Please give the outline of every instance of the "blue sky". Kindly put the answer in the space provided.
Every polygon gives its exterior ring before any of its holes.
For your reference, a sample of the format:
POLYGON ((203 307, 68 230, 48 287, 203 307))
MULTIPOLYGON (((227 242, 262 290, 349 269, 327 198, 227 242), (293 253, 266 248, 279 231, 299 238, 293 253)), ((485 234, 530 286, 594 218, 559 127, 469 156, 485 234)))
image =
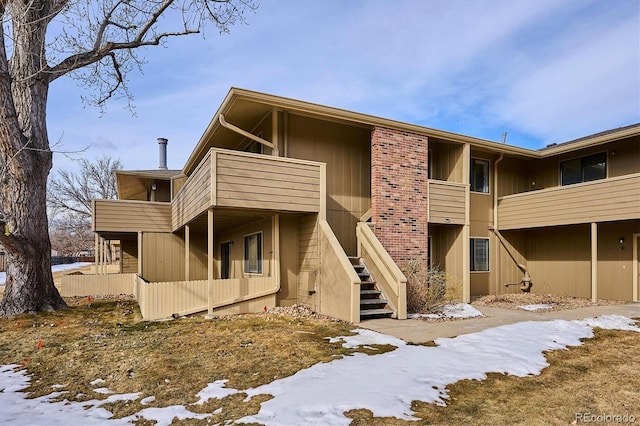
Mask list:
MULTIPOLYGON (((135 98, 135 116, 127 109, 125 100, 110 100, 105 113, 80 101, 84 90, 69 76, 57 80, 51 85, 48 109, 49 138, 59 151, 74 151, 88 146, 82 157, 91 158, 108 155, 122 160, 126 169, 150 169, 158 166, 156 137, 168 137, 169 168, 181 168, 230 87, 235 86, 361 112, 497 141, 506 131, 508 144, 536 148, 640 121, 640 2, 636 0, 509 0, 476 1, 464 0, 321 0, 261 0, 257 12, 247 14, 246 23, 232 27, 230 34, 222 35, 210 27, 204 39, 198 35, 170 40, 165 47, 148 48, 143 52, 147 62, 142 73, 131 72, 128 85, 135 98)), ((74 169, 73 161, 61 154, 54 154, 54 168, 74 169)))

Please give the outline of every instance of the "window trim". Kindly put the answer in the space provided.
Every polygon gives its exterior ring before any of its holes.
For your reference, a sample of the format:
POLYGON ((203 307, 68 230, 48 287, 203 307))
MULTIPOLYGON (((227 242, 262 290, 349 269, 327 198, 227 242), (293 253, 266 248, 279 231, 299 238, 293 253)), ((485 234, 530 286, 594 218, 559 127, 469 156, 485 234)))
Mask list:
POLYGON ((469 189, 471 193, 478 194, 491 195, 491 165, 492 161, 489 159, 478 157, 471 157, 470 162, 471 162, 469 172, 470 180, 469 184, 470 184, 469 189), (487 173, 486 177, 487 183, 487 192, 475 190, 473 189, 474 171, 474 161, 481 161, 487 163, 487 173))
POLYGON ((469 259, 469 269, 470 273, 491 273, 491 267, 490 246, 491 246, 489 237, 470 237, 470 241, 469 246, 470 246, 469 259), (473 270, 474 262, 474 240, 483 240, 487 242, 486 251, 487 249, 487 270, 473 270))
POLYGON ((263 231, 253 232, 254 233, 245 234, 243 237, 243 273, 249 275, 263 275, 264 270, 263 266, 264 242, 263 235, 263 231), (254 236, 259 236, 259 241, 257 257, 258 267, 258 271, 249 271, 248 264, 249 260, 247 257, 248 251, 247 242, 247 238, 254 236))
POLYGON ((587 155, 574 156, 558 162, 558 186, 569 186, 582 183, 592 182, 609 178, 609 155, 607 150, 595 152, 587 155), (600 179, 596 179, 588 181, 584 181, 584 168, 582 162, 583 159, 595 156, 605 154, 605 177, 600 179), (571 161, 578 160, 579 158, 581 161, 581 165, 582 181, 568 184, 563 184, 562 164, 571 161))

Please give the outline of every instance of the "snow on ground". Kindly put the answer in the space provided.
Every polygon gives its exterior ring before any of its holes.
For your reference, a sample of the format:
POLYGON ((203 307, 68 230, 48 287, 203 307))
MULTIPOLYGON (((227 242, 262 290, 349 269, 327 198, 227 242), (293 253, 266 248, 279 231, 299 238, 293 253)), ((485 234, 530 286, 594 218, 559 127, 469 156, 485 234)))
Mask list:
MULTIPOLYGON (((633 321, 621 316, 611 315, 574 321, 558 320, 541 322, 533 321, 510 324, 452 338, 437 338, 435 347, 407 345, 404 341, 368 330, 358 329, 355 336, 336 338, 331 341, 342 342, 345 347, 376 344, 387 344, 398 346, 395 350, 378 355, 355 354, 326 363, 320 363, 298 372, 292 376, 246 391, 248 398, 262 394, 271 394, 274 398, 263 403, 258 414, 243 418, 239 422, 257 422, 269 425, 296 424, 318 424, 347 425, 351 422, 342 412, 355 408, 367 408, 377 416, 389 416, 410 420, 415 419, 410 407, 413 400, 444 404, 447 398, 446 386, 462 379, 484 379, 490 371, 518 376, 537 375, 548 365, 543 352, 581 345, 581 339, 593 336, 593 327, 640 331, 633 321)), ((125 419, 108 420, 112 414, 100 406, 116 400, 136 400, 141 394, 110 395, 107 399, 78 402, 49 402, 53 398, 63 394, 59 392, 33 399, 26 399, 27 394, 21 391, 28 386, 29 378, 17 365, 0 366, 0 424, 15 425, 49 424, 54 418, 56 424, 129 424, 142 417, 157 421, 159 425, 169 425, 173 418, 206 418, 208 414, 197 414, 188 410, 188 406, 179 405, 161 408, 149 407, 125 419)), ((217 380, 199 392, 200 403, 210 398, 221 398, 240 391, 224 387, 226 380, 217 380)))
POLYGON ((522 310, 531 311, 548 310, 553 308, 553 305, 549 304, 533 304, 529 305, 523 305, 517 306, 517 308, 522 310))
POLYGON ((421 314, 409 314, 407 318, 414 319, 420 318, 433 319, 453 319, 451 318, 460 319, 481 317, 484 315, 471 305, 466 303, 457 303, 455 304, 449 304, 439 308, 439 313, 421 314))
MULTIPOLYGON (((55 265, 52 266, 52 272, 58 272, 72 269, 81 268, 93 264, 86 262, 77 262, 75 263, 55 265)), ((6 272, 0 272, 0 285, 6 283, 6 272)))

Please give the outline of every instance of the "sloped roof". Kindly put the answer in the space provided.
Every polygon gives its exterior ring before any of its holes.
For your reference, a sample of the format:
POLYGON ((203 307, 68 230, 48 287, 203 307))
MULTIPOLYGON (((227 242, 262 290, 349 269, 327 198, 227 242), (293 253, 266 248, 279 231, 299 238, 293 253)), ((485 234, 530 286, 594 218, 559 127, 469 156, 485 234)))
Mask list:
POLYGON ((183 168, 182 173, 189 174, 197 165, 212 145, 214 134, 223 134, 230 131, 223 128, 219 122, 219 118, 222 113, 228 121, 242 128, 243 120, 254 125, 257 120, 275 110, 283 110, 303 115, 315 117, 361 126, 372 127, 376 126, 411 132, 449 141, 470 144, 477 149, 531 158, 541 158, 633 136, 640 135, 640 123, 599 133, 578 139, 536 150, 529 149, 422 126, 318 104, 232 87, 207 127, 183 168))

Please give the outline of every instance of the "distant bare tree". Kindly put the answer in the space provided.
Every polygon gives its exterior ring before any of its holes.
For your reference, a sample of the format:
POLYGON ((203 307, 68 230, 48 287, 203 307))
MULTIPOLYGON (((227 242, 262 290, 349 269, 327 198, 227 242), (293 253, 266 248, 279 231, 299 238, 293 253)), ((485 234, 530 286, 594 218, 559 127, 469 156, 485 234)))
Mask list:
POLYGON ((93 161, 83 159, 79 160, 80 168, 78 172, 59 170, 56 175, 50 176, 47 192, 47 202, 53 217, 50 220, 50 234, 52 249, 68 256, 74 256, 79 252, 92 249, 94 240, 93 234, 91 230, 91 199, 116 199, 117 195, 115 172, 123 167, 120 159, 115 160, 108 156, 104 156, 93 161))
POLYGON ((47 101, 50 84, 60 77, 71 74, 95 94, 87 100, 101 106, 112 96, 130 96, 127 87, 127 72, 143 65, 144 59, 140 56, 141 47, 161 45, 168 37, 182 36, 202 32, 206 23, 213 23, 220 32, 227 32, 234 23, 242 21, 244 11, 256 9, 250 0, 0 0, 0 175, 0 229, 0 242, 7 251, 7 275, 5 291, 0 306, 0 316, 62 308, 66 305, 53 284, 50 255, 51 245, 48 230, 46 196, 47 179, 52 166, 52 154, 47 130, 46 115, 47 101))
POLYGON ((91 216, 91 199, 117 199, 117 192, 115 176, 115 172, 123 167, 121 159, 114 159, 108 156, 104 156, 92 162, 84 158, 79 161, 80 168, 78 172, 59 170, 56 175, 52 176, 49 180, 47 192, 47 202, 49 207, 57 213, 62 213, 67 216, 90 224, 91 216))

